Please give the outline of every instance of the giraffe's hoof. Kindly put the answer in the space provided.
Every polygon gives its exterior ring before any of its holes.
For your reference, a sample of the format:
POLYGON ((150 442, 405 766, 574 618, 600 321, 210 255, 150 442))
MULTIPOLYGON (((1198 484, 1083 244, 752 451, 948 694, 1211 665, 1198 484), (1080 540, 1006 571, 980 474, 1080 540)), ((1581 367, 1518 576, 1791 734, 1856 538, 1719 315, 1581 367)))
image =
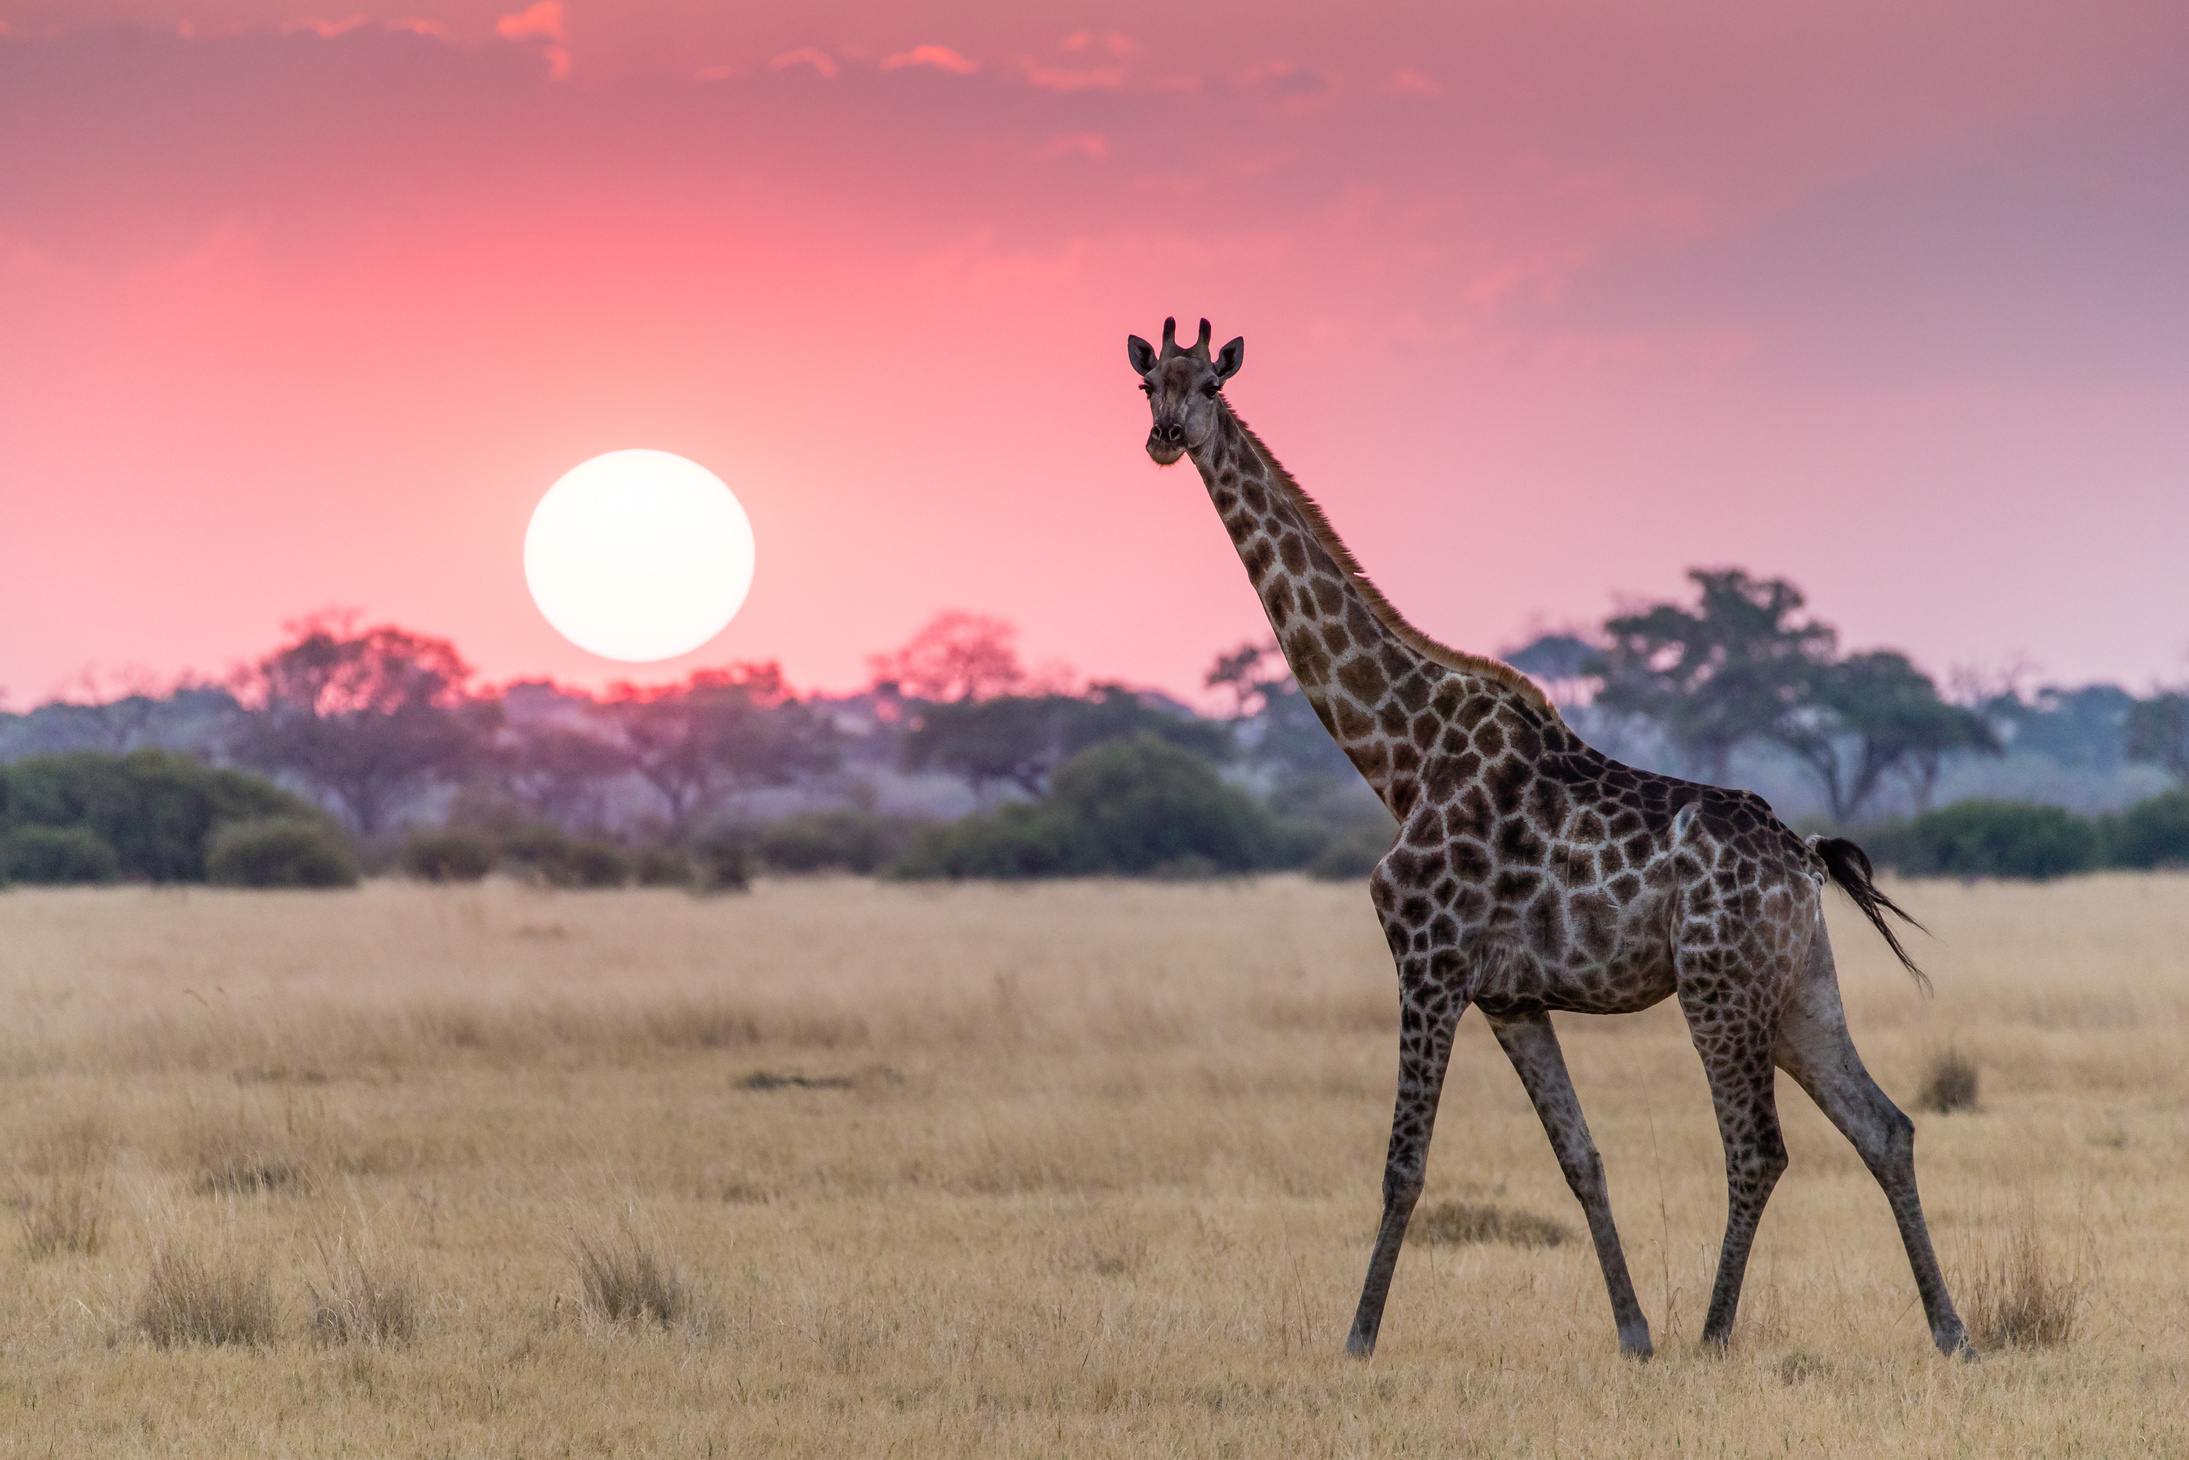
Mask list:
POLYGON ((1654 1346, 1649 1332, 1645 1326, 1637 1332, 1622 1331, 1620 1335, 1620 1349, 1622 1356, 1645 1362, 1654 1356, 1654 1346))
POLYGON ((1980 1361, 1981 1355, 1963 1327, 1957 1324, 1953 1328, 1933 1333, 1934 1343, 1942 1354, 1965 1363, 1975 1363, 1980 1361))
POLYGON ((1364 1359, 1372 1357, 1375 1345, 1375 1339, 1356 1330, 1349 1335, 1346 1347, 1347 1353, 1351 1358, 1364 1359))

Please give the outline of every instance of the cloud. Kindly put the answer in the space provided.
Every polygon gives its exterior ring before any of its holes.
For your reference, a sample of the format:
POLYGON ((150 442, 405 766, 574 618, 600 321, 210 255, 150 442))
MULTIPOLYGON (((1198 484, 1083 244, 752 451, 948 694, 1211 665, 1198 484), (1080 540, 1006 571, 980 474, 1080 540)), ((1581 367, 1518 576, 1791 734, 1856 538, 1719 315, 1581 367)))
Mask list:
MULTIPOLYGON (((1139 49, 1138 43, 1124 34, 1112 31, 1099 38, 1100 44, 1113 55, 1120 56, 1131 54, 1139 49)), ((1082 30, 1067 35, 1060 41, 1059 48, 1067 52, 1078 52, 1092 49, 1099 39, 1090 31, 1082 30)))
POLYGON ((881 64, 883 70, 893 70, 911 66, 930 66, 959 75, 971 74, 979 69, 979 63, 968 58, 947 46, 923 43, 908 51, 887 57, 881 64))
POLYGON ((1072 70, 1043 66, 1032 57, 1023 57, 1020 63, 1028 82, 1035 87, 1058 92, 1070 92, 1089 89, 1115 89, 1123 85, 1125 73, 1121 66, 1108 66, 1079 70, 1072 70))
POLYGON ((538 0, 532 6, 520 12, 500 16, 495 23, 495 33, 505 39, 515 40, 533 37, 543 38, 557 44, 568 44, 568 35, 561 0, 538 0))
POLYGON ((408 33, 437 38, 446 39, 446 27, 440 22, 413 16, 404 16, 386 20, 383 29, 390 33, 408 33))
POLYGON ((1393 93, 1428 97, 1440 95, 1443 89, 1431 78, 1416 70, 1401 68, 1392 75, 1386 88, 1393 93))
POLYGON ((1100 133, 1084 132, 1056 138, 1042 148, 1037 155, 1043 159, 1074 155, 1100 160, 1109 157, 1110 149, 1107 138, 1100 133))
POLYGON ((811 66, 822 78, 834 80, 839 74, 838 65, 828 54, 814 47, 804 47, 780 53, 768 62, 770 70, 781 70, 798 65, 811 66))
POLYGON ((509 40, 536 38, 548 41, 542 52, 549 63, 551 80, 564 80, 569 75, 571 62, 563 5, 560 0, 539 0, 521 12, 500 16, 495 23, 496 35, 509 40))
POLYGON ((354 13, 340 20, 331 21, 315 16, 307 17, 284 24, 280 28, 282 34, 312 33, 323 39, 333 39, 366 23, 367 17, 361 13, 354 13))

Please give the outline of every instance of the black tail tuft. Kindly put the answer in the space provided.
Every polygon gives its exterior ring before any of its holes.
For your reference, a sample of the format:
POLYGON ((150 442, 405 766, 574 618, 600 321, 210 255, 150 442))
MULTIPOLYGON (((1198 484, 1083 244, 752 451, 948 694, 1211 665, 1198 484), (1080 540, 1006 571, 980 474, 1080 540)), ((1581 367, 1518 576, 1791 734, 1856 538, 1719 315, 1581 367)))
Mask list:
POLYGON ((1856 904, 1927 994, 1932 990, 1931 982, 1909 955, 1885 920, 1884 913, 1888 911, 1922 932, 1924 927, 1873 884, 1871 860, 1855 842, 1842 838, 1815 837, 1809 844, 1823 861, 1831 878, 1856 904))

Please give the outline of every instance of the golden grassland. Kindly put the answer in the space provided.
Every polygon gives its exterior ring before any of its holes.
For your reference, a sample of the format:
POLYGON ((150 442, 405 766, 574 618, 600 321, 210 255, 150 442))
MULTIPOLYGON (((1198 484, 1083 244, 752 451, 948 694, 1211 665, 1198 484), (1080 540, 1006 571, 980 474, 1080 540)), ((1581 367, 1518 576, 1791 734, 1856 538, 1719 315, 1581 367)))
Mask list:
POLYGON ((1560 1023, 1660 1352, 1648 1365, 1620 1360, 1601 1282, 1575 1208, 1520 1088, 1477 1015, 1463 1024, 1432 1157, 1428 1205, 1455 1204, 1406 1249, 1374 1361, 1342 1354, 1374 1224, 1395 1067, 1394 979, 1362 890, 1283 878, 1203 885, 891 886, 853 880, 771 881, 744 898, 375 884, 333 895, 115 889, 0 894, 0 1197, 0 1455, 1127 1454, 2135 1454, 2189 1452, 2189 877, 2153 874, 2031 885, 1902 884, 1892 889, 1938 936, 1915 941, 1939 988, 1925 1001, 1839 898, 1831 914, 1852 1027, 1879 1081, 1906 1105, 1949 1047, 1980 1071, 1975 1109, 1918 1117, 1918 1164, 1935 1236, 1965 1312, 1984 1283, 1994 1309, 2046 1275, 2041 1304, 2074 1317, 2065 1341, 2000 1348, 1965 1366, 1932 1352, 1884 1200, 1851 1151, 1790 1082, 1780 1081, 1792 1165, 1766 1215, 1731 1351, 1697 1349, 1723 1214, 1722 1159, 1701 1073, 1676 1010, 1560 1023))

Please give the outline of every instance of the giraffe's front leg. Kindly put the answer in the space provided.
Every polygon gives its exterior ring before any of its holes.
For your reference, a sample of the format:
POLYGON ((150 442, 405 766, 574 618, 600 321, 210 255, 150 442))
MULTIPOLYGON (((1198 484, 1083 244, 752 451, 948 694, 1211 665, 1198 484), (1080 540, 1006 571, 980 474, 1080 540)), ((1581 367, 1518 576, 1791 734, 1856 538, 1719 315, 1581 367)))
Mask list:
POLYGON ((1364 1358, 1373 1353, 1395 1266, 1412 1211, 1423 1189, 1428 1150, 1456 1024, 1466 1000, 1429 982, 1427 966, 1401 967, 1402 996, 1399 1082, 1383 1187, 1384 1209, 1360 1302, 1347 1344, 1348 1354, 1364 1358))

